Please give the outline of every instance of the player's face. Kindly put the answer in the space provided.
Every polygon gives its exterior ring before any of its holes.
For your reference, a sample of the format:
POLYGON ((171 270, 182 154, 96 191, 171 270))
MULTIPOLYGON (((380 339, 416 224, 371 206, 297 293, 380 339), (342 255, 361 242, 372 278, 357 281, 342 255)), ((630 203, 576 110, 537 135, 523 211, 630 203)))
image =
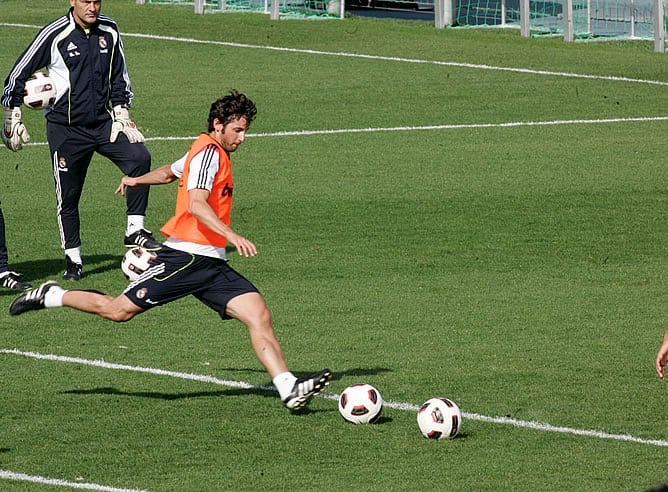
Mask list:
POLYGON ((248 124, 245 117, 239 117, 231 120, 228 124, 224 126, 216 120, 214 126, 214 136, 224 149, 229 152, 233 152, 245 141, 248 124))
POLYGON ((101 10, 101 0, 70 0, 70 4, 73 9, 73 15, 76 22, 84 28, 87 28, 96 22, 101 10))

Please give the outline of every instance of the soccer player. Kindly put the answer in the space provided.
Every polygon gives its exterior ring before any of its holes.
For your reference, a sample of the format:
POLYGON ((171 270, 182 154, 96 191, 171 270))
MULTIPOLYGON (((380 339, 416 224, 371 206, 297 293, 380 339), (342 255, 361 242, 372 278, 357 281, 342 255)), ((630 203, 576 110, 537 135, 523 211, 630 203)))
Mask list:
POLYGON ((4 216, 0 207, 0 287, 21 290, 31 289, 32 285, 29 283, 24 281, 21 273, 9 270, 8 259, 8 253, 6 245, 5 228, 4 216))
MULTIPOLYGON (((45 111, 47 138, 49 145, 55 183, 58 223, 66 266, 63 278, 67 280, 80 280, 83 270, 81 249, 79 203, 88 169, 95 151, 108 158, 126 175, 138 176, 150 170, 151 156, 144 144, 144 137, 130 118, 128 109, 131 105, 133 97, 125 59, 124 49, 117 24, 110 18, 100 14, 102 0, 70 0, 70 8, 68 13, 43 27, 17 60, 5 81, 2 97, 5 114, 2 140, 11 151, 18 151, 31 139, 22 120, 21 108, 26 80, 36 71, 45 67, 56 88, 57 95, 54 105, 45 111)), ((126 197, 127 221, 124 243, 127 247, 140 246, 153 251, 161 246, 144 227, 144 218, 148 203, 148 188, 144 187, 134 190, 129 190, 126 197)))
POLYGON ((167 239, 149 268, 127 287, 121 295, 114 297, 95 291, 65 290, 52 280, 16 298, 10 306, 10 314, 18 315, 27 311, 65 306, 118 322, 124 322, 145 311, 191 294, 219 314, 222 319, 236 318, 248 328, 252 347, 258 359, 269 374, 285 405, 292 410, 299 409, 327 386, 331 377, 329 368, 308 377, 297 378, 289 371, 272 326, 271 315, 262 296, 252 283, 229 266, 226 255, 226 247, 229 242, 241 256, 250 257, 258 253, 255 244, 230 228, 233 182, 230 155, 244 142, 248 128, 256 115, 256 105, 242 93, 233 91, 212 103, 208 118, 208 133, 202 133, 183 158, 137 177, 124 176, 116 192, 124 193, 127 188, 170 183, 179 179, 174 216, 160 229, 167 239))
POLYGON ((666 379, 665 378, 665 368, 668 363, 668 328, 664 335, 663 341, 660 347, 656 357, 656 369, 657 373, 662 380, 666 379))

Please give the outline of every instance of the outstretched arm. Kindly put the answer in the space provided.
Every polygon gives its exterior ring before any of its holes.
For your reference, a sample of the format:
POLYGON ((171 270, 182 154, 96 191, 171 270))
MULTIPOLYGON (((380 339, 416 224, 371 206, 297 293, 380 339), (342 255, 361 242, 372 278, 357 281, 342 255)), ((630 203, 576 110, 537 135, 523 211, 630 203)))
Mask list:
POLYGON ((665 379, 665 368, 668 363, 668 329, 667 329, 664 336, 663 342, 657 354, 656 361, 656 369, 657 373, 662 380, 665 379))
POLYGON ((124 176, 121 181, 114 194, 120 194, 125 197, 125 187, 129 187, 133 188, 138 186, 147 185, 169 184, 178 178, 171 169, 171 164, 166 164, 143 175, 136 177, 124 176))

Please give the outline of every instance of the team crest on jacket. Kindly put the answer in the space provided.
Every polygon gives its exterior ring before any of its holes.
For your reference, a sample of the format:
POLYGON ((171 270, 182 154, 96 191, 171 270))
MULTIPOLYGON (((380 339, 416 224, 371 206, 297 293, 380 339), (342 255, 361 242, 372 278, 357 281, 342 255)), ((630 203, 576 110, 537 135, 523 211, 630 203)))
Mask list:
POLYGON ((147 294, 147 289, 145 288, 141 288, 143 289, 138 290, 136 294, 137 298, 139 299, 143 299, 147 294))
POLYGON ((60 157, 58 161, 58 165, 59 171, 67 172, 68 170, 67 166, 67 162, 65 158, 64 157, 60 157))
POLYGON ((107 40, 102 36, 100 36, 99 39, 99 45, 100 49, 104 50, 108 47, 107 40))

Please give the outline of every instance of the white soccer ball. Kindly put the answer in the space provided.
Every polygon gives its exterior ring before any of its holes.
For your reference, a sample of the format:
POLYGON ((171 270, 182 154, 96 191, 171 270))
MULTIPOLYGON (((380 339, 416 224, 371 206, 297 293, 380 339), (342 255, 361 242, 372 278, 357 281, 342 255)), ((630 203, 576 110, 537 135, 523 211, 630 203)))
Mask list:
POLYGON ((376 422, 381 415, 382 410, 383 400, 378 390, 374 387, 368 384, 355 384, 346 388, 339 397, 338 404, 339 413, 347 421, 354 424, 368 424, 376 422))
POLYGON ((131 248, 126 252, 121 261, 121 269, 128 280, 132 281, 136 280, 139 276, 151 266, 151 261, 158 257, 156 254, 139 247, 131 248))
POLYGON ((457 404, 446 398, 431 398, 424 403, 418 411, 417 416, 418 427, 424 436, 430 439, 453 439, 458 433, 462 424, 462 418, 461 411, 457 404))
POLYGON ((35 72, 26 82, 24 92, 24 97, 23 101, 26 106, 32 109, 39 110, 50 108, 56 98, 56 91, 55 86, 50 78, 44 72, 35 72))

